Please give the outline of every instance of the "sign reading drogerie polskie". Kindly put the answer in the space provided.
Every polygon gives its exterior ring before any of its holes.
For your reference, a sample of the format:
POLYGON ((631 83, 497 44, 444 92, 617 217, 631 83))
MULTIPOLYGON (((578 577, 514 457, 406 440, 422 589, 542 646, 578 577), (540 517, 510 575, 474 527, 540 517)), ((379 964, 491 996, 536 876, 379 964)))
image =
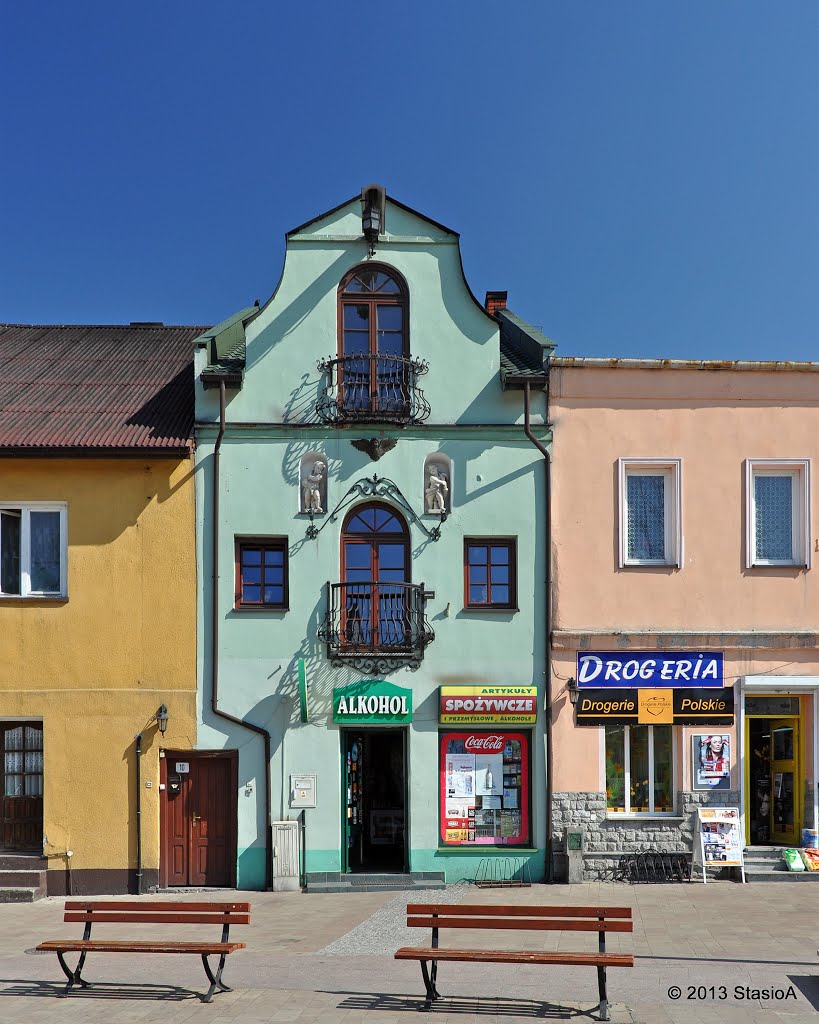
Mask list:
POLYGON ((650 695, 648 700, 641 699, 641 694, 652 694, 652 690, 634 690, 590 689, 580 691, 576 708, 576 724, 589 726, 608 725, 665 724, 684 725, 717 725, 721 727, 734 724, 734 692, 732 686, 718 691, 696 688, 674 689, 671 695, 671 709, 665 701, 661 707, 653 707, 656 697, 650 695))
POLYGON ((673 687, 722 688, 724 679, 722 652, 710 652, 688 651, 681 652, 657 651, 641 652, 629 651, 607 652, 602 651, 588 652, 577 651, 576 677, 579 688, 662 688, 673 687))

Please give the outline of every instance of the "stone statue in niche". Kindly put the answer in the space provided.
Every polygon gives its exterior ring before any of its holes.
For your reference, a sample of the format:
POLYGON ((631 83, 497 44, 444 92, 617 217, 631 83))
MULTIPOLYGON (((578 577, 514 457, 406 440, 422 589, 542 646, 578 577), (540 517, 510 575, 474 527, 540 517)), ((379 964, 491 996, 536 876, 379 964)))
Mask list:
POLYGON ((301 486, 302 492, 302 503, 301 512, 306 513, 324 513, 326 501, 326 467, 324 463, 317 459, 310 465, 304 467, 301 486))
POLYGON ((432 463, 427 466, 427 477, 425 491, 425 511, 429 514, 439 514, 448 512, 448 503, 449 487, 446 470, 441 464, 432 463))

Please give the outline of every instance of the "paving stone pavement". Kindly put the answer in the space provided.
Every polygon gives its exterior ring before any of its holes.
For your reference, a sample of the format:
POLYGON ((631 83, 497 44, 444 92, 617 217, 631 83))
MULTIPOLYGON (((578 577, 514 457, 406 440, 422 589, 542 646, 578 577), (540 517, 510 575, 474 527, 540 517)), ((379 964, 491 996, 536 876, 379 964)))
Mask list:
MULTIPOLYGON (((79 935, 79 926, 62 924, 63 898, 50 898, 31 905, 0 905, 0 1024, 200 1024, 265 1024, 269 1022, 376 1024, 521 1024, 526 1020, 587 1022, 596 1018, 596 975, 594 969, 501 965, 441 964, 438 984, 444 995, 433 1016, 420 1012, 422 987, 418 964, 393 960, 394 948, 429 938, 425 931, 412 936, 404 925, 405 903, 411 900, 633 906, 635 933, 609 936, 610 951, 634 951, 635 968, 608 971, 614 1024, 698 1024, 741 1021, 752 1024, 819 1023, 819 885, 778 883, 741 886, 730 882, 634 886, 600 882, 580 885, 499 890, 452 887, 445 892, 326 894, 208 892, 207 899, 250 899, 253 923, 231 935, 249 945, 229 958, 224 977, 235 989, 203 1005, 199 997, 208 987, 197 956, 90 956, 85 968, 93 987, 62 999, 63 978, 55 957, 31 951, 41 939, 79 935), (779 990, 780 994, 762 998, 759 989, 779 990), (674 985, 682 991, 679 1000, 668 997, 674 985)), ((596 949, 596 934, 554 932, 531 934, 506 932, 502 940, 510 948, 596 949)), ((98 937, 168 938, 169 927, 120 925, 100 929, 98 937)), ((205 937, 195 926, 175 926, 175 938, 205 937)), ((493 946, 491 933, 472 933, 475 945, 493 946)), ((197 900, 196 892, 166 898, 197 900)))

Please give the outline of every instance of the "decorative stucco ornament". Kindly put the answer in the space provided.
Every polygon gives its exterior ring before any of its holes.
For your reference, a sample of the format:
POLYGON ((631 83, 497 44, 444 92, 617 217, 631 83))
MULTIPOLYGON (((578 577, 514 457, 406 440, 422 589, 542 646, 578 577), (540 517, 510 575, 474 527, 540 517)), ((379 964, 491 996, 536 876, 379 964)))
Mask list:
POLYGON ((394 448, 398 444, 397 439, 391 438, 373 438, 367 439, 362 439, 352 440, 351 443, 356 449, 363 452, 369 456, 372 461, 378 461, 381 457, 394 448))

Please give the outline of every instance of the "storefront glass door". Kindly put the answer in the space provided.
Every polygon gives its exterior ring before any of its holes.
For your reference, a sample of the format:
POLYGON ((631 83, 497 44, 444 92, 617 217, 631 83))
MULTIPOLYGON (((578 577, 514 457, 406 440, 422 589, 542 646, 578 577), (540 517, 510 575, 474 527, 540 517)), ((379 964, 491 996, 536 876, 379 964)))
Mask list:
POLYGON ((802 817, 802 791, 804 784, 801 773, 800 750, 800 710, 798 697, 755 697, 746 697, 746 725, 745 748, 746 776, 746 839, 750 845, 799 846, 801 837, 802 817), (762 714, 779 709, 781 717, 762 714))
POLYGON ((800 837, 798 815, 798 781, 799 719, 770 720, 771 737, 772 843, 784 845, 799 845, 800 837))
POLYGON ((344 730, 342 737, 343 812, 344 816, 343 845, 343 861, 346 872, 402 872, 407 870, 406 831, 406 808, 405 731, 396 729, 344 730))

